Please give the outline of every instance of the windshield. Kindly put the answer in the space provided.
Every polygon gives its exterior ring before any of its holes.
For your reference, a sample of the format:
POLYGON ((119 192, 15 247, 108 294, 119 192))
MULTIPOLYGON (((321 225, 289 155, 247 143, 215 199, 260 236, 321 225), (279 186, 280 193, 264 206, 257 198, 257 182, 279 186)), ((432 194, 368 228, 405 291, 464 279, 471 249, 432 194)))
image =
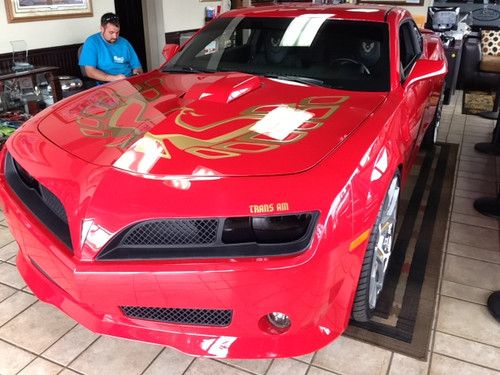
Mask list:
POLYGON ((348 90, 365 91, 389 91, 389 61, 387 25, 383 23, 331 20, 329 14, 312 14, 292 18, 258 18, 252 17, 220 18, 211 23, 165 66, 164 71, 189 73, 227 71, 234 71, 296 81, 304 83, 348 90))

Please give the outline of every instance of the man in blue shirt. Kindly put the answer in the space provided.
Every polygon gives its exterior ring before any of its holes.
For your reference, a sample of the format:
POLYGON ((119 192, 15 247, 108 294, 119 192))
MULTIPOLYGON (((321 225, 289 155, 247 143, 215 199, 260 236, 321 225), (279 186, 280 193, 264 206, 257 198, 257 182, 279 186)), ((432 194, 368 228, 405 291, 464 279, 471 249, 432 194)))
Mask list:
POLYGON ((120 28, 119 17, 112 13, 106 13, 101 18, 101 23, 100 32, 92 35, 88 37, 83 46, 78 64, 83 67, 87 76, 98 81, 107 82, 118 80, 133 75, 143 73, 141 65, 136 53, 130 43, 125 39, 119 36, 120 28))

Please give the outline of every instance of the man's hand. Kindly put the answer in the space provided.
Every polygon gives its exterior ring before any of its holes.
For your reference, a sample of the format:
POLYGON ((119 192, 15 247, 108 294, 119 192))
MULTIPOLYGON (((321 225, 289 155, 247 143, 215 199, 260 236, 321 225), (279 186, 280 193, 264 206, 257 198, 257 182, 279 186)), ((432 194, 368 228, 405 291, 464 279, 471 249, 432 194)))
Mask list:
POLYGON ((88 77, 98 81, 105 82, 109 82, 118 80, 126 78, 126 76, 122 74, 116 75, 114 75, 108 74, 94 67, 90 66, 85 66, 84 68, 87 76, 88 77))
POLYGON ((136 68, 134 69, 133 70, 133 75, 138 75, 143 73, 143 69, 141 68, 136 68))
POLYGON ((114 81, 126 78, 126 76, 122 74, 115 75, 111 75, 107 74, 106 76, 108 77, 108 81, 114 81))

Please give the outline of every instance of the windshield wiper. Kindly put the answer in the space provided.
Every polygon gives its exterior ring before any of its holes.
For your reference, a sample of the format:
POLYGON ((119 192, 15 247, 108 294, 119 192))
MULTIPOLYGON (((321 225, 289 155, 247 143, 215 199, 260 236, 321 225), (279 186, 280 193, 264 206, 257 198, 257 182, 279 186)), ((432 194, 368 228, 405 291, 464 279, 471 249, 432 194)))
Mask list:
POLYGON ((264 74, 265 77, 296 82, 307 84, 317 85, 322 86, 329 86, 325 81, 318 79, 309 77, 305 77, 292 75, 288 75, 268 74, 264 74))
POLYGON ((187 66, 175 66, 163 69, 162 71, 165 72, 173 72, 192 73, 213 73, 216 71, 207 69, 197 68, 190 66, 185 65, 187 66))

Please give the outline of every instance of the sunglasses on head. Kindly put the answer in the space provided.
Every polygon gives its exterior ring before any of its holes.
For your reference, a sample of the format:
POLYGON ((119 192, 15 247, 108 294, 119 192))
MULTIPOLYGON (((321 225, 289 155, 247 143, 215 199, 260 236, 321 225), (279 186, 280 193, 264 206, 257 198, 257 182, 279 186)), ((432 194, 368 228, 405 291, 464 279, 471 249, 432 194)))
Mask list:
POLYGON ((111 15, 109 16, 105 16, 101 21, 102 24, 111 23, 119 23, 119 17, 115 15, 111 15))

